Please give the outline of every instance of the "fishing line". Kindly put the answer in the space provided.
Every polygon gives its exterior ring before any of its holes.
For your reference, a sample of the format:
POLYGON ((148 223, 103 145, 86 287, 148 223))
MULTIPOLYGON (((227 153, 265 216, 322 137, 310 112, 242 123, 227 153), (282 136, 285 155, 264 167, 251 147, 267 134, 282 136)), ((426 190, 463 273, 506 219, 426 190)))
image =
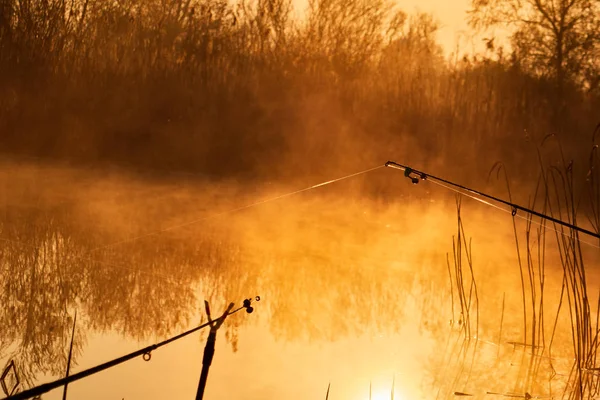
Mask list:
POLYGON ((166 232, 178 229, 229 214, 248 209, 295 195, 354 177, 365 174, 378 169, 385 167, 385 165, 381 165, 376 167, 368 169, 348 175, 335 179, 327 181, 298 190, 281 195, 257 201, 253 203, 232 209, 223 212, 193 220, 148 233, 126 239, 95 248, 90 251, 91 253, 113 247, 123 244, 133 242, 147 237, 159 235, 166 232))
MULTIPOLYGON (((308 191, 367 173, 385 167, 385 165, 381 165, 376 167, 368 169, 317 184, 298 190, 270 198, 265 199, 243 206, 212 215, 169 227, 164 229, 142 235, 92 249, 90 253, 122 244, 135 241, 147 237, 158 235, 165 232, 194 224, 207 220, 247 209, 267 203, 272 202, 304 192, 308 191)), ((142 272, 137 269, 123 265, 114 264, 96 259, 75 255, 72 257, 82 261, 93 262, 108 266, 117 269, 126 269, 135 272, 142 272)), ((171 276, 154 272, 143 272, 157 278, 161 278, 169 281, 177 285, 183 285, 173 280, 171 276)), ((37 249, 37 247, 24 242, 11 240, 0 237, 0 241, 9 243, 22 245, 30 248, 37 249)))
POLYGON ((406 177, 412 180, 413 183, 417 183, 421 180, 430 180, 434 182, 446 184, 481 197, 483 197, 508 206, 512 208, 511 215, 517 215, 517 211, 520 210, 571 229, 594 237, 600 240, 600 234, 591 231, 553 217, 499 198, 487 194, 470 188, 417 170, 411 168, 392 161, 387 161, 385 166, 397 169, 403 170, 406 177), (416 177, 410 175, 414 173, 416 177))
MULTIPOLYGON (((472 195, 468 193, 436 181, 431 179, 431 182, 446 189, 467 197, 504 212, 512 215, 525 221, 529 221, 529 219, 519 214, 515 214, 513 215, 512 211, 503 208, 478 197, 472 195)), ((566 232, 557 230, 551 226, 544 225, 540 222, 536 220, 531 219, 531 222, 543 228, 554 232, 564 236, 569 238, 569 236, 566 232)), ((591 242, 581 239, 579 239, 580 242, 595 248, 600 249, 600 246, 591 242)))

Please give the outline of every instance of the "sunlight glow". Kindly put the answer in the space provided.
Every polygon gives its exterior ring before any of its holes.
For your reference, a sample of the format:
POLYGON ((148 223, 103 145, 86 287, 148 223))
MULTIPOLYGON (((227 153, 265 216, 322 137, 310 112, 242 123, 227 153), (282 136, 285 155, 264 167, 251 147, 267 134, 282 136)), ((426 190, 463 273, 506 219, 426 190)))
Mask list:
MULTIPOLYGON (((391 388, 382 388, 380 389, 373 389, 372 394, 370 398, 372 400, 391 400, 391 388)), ((405 397, 399 392, 398 388, 395 388, 393 400, 405 400, 405 397)), ((365 398, 365 400, 369 400, 368 392, 365 398)))

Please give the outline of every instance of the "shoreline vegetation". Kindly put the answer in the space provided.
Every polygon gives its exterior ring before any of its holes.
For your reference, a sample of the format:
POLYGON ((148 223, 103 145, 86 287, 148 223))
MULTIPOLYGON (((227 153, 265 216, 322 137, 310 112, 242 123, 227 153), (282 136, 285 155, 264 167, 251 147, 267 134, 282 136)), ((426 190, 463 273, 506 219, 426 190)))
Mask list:
MULTIPOLYGON (((391 156, 421 168, 445 169, 451 178, 457 175, 479 181, 494 161, 500 160, 520 171, 519 179, 536 179, 529 171, 536 163, 530 142, 557 133, 569 158, 580 159, 589 153, 591 133, 600 120, 600 87, 595 78, 600 68, 585 58, 599 49, 595 36, 585 46, 572 37, 585 31, 564 31, 571 41, 558 65, 550 53, 535 62, 526 55, 535 47, 554 43, 523 42, 523 29, 516 27, 511 50, 495 47, 491 39, 483 54, 467 55, 459 51, 445 58, 435 36, 439 26, 433 14, 408 14, 386 0, 310 0, 303 20, 297 20, 290 0, 242 1, 234 4, 215 0, 135 0, 111 3, 88 0, 42 2, 3 0, 0 21, 0 145, 2 154, 68 161, 80 165, 117 165, 126 169, 192 172, 215 178, 296 180, 325 178, 386 162, 391 156)), ((482 18, 486 10, 473 1, 472 26, 481 28, 498 22, 482 18)))
MULTIPOLYGON (((323 194, 320 218, 274 210, 255 214, 281 223, 255 229, 255 220, 240 218, 240 226, 215 227, 204 238, 202 227, 187 230, 204 240, 174 235, 161 242, 102 249, 93 260, 82 258, 116 234, 129 238, 180 217, 164 199, 146 210, 150 195, 127 199, 116 189, 110 206, 82 205, 79 221, 67 205, 31 209, 7 204, 38 197, 35 170, 26 182, 14 179, 11 163, 49 166, 90 167, 99 175, 123 171, 136 175, 199 177, 199 182, 233 182, 226 193, 233 197, 256 182, 305 186, 378 165, 392 158, 469 186, 491 185, 510 199, 551 216, 600 231, 600 184, 597 145, 600 133, 600 11, 598 1, 571 0, 549 10, 546 1, 526 0, 530 7, 510 13, 516 0, 473 0, 469 20, 475 30, 506 23, 512 27, 511 50, 495 46, 490 37, 482 54, 444 56, 435 38, 438 25, 433 14, 408 14, 384 0, 310 0, 304 20, 294 20, 290 0, 243 1, 234 4, 218 0, 130 0, 121 2, 0 0, 0 154, 7 167, 2 178, 22 191, 6 194, 0 251, 8 266, 3 275, 5 304, 3 334, 13 344, 25 334, 24 345, 15 352, 5 344, 0 349, 28 367, 24 380, 30 383, 42 372, 60 373, 69 325, 69 308, 86 295, 89 329, 119 329, 127 337, 162 334, 191 319, 190 304, 197 300, 193 287, 203 279, 218 283, 234 273, 238 278, 227 291, 238 295, 243 285, 266 284, 245 267, 272 257, 264 272, 273 279, 272 292, 281 296, 274 327, 284 337, 315 332, 327 338, 362 330, 378 313, 360 306, 384 291, 390 300, 377 305, 395 330, 406 312, 396 298, 404 290, 420 302, 422 328, 447 341, 446 351, 435 356, 458 361, 430 377, 440 396, 467 395, 500 374, 510 387, 488 389, 529 398, 563 389, 563 399, 590 399, 600 388, 598 360, 600 298, 588 285, 588 262, 579 234, 531 217, 512 215, 515 263, 506 266, 507 275, 484 280, 490 271, 475 255, 480 244, 471 245, 463 203, 457 198, 457 227, 447 259, 417 277, 407 261, 401 272, 411 276, 396 287, 390 285, 392 272, 367 269, 381 253, 390 257, 381 264, 400 258, 380 212, 380 235, 369 236, 368 212, 388 206, 366 200, 391 194, 407 180, 378 174, 341 190, 360 190, 364 197, 343 208, 323 194), (310 301, 301 315, 289 305, 305 294, 298 287, 301 281, 333 296, 332 304, 357 311, 353 322, 341 317, 329 332, 296 329, 285 316, 297 317, 296 325, 318 312, 310 301), (175 268, 182 280, 155 287, 151 274, 175 268), (481 358, 482 339, 519 348, 519 360, 500 346, 481 358), (158 294, 169 307, 158 304, 135 322, 128 317, 158 294), (572 351, 570 370, 558 372, 554 361, 560 347, 562 360, 572 351), (115 268, 115 261, 141 262, 142 269, 115 268), (94 232, 85 227, 106 219, 94 232), (155 327, 154 313, 167 321, 155 327), (147 219, 151 211, 166 219, 147 219), (343 284, 350 275, 355 288, 343 284), (130 288, 138 287, 132 304, 130 288), (178 311, 167 319, 167 308, 178 311), (450 319, 439 315, 444 306, 450 319), (195 268, 204 256, 205 267, 195 268), (59 363, 44 365, 52 357, 59 363)), ((427 236, 425 224, 391 212, 407 235, 403 239, 434 259, 425 239, 438 241, 441 229, 427 236)), ((223 199, 223 190, 207 184, 185 192, 181 203, 196 211, 197 194, 223 199)), ((396 197, 393 212, 403 211, 404 198, 396 197)), ((86 189, 92 194, 102 191, 93 179, 86 189)), ((236 347, 238 325, 229 332, 236 347)), ((85 203, 88 191, 73 198, 85 203)), ((79 339, 74 356, 84 351, 79 339)), ((307 210, 314 204, 298 202, 307 210)))

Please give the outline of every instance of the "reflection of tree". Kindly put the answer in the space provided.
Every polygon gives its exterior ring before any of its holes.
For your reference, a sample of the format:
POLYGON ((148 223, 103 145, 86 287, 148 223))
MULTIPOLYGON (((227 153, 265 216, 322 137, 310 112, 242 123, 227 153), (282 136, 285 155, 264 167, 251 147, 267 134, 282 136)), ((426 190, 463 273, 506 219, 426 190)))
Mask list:
MULTIPOLYGON (((97 242, 97 232, 89 234, 70 216, 66 209, 56 207, 45 211, 13 208, 5 210, 1 223, 0 258, 2 266, 0 274, 2 308, 0 312, 0 357, 14 359, 20 374, 31 385, 36 375, 43 373, 62 375, 65 369, 74 309, 80 310, 73 360, 74 366, 82 350, 88 331, 115 331, 127 338, 142 340, 171 335, 187 326, 204 298, 214 302, 223 298, 239 300, 255 292, 256 284, 252 283, 251 272, 245 268, 237 255, 239 251, 227 240, 208 234, 195 241, 169 236, 113 247, 90 255, 89 250, 97 242), (197 300, 197 293, 203 293, 203 297, 197 300)), ((228 336, 235 342, 235 334, 240 325, 239 319, 231 319, 230 323, 224 327, 228 336)))
MULTIPOLYGON (((104 230, 81 222, 89 220, 82 217, 73 218, 66 208, 49 208, 45 212, 9 208, 2 216, 2 237, 10 242, 0 241, 1 258, 7 269, 2 271, 3 303, 7 305, 0 311, 2 354, 8 357, 16 356, 19 369, 26 369, 30 379, 44 372, 63 375, 72 321, 67 317, 78 309, 77 355, 81 353, 85 336, 91 332, 117 332, 127 338, 146 341, 172 335, 198 322, 193 320, 201 309, 202 300, 208 300, 213 310, 222 310, 230 302, 259 294, 263 299, 252 318, 230 318, 222 328, 228 341, 236 348, 239 330, 243 324, 267 320, 273 335, 283 339, 329 340, 398 330, 405 324, 419 324, 406 315, 420 316, 426 329, 442 330, 438 325, 440 307, 446 299, 443 257, 423 258, 437 252, 429 247, 433 236, 425 236, 401 213, 369 215, 363 202, 352 205, 331 203, 321 200, 249 211, 228 217, 227 221, 217 220, 90 251, 100 244, 109 244, 125 237, 142 235, 160 226, 144 227, 144 211, 128 220, 127 233, 104 230), (436 312, 421 315, 419 310, 428 308, 436 312)), ((117 228, 124 221, 114 221, 117 228)))
POLYGON ((168 241, 155 241, 147 246, 128 246, 108 254, 102 254, 101 260, 111 260, 104 262, 92 262, 86 272, 85 286, 81 298, 83 304, 90 318, 90 328, 102 331, 115 330, 123 335, 140 340, 146 339, 150 334, 161 337, 172 333, 175 328, 179 328, 188 324, 193 313, 196 300, 193 283, 200 279, 200 274, 195 271, 189 257, 194 256, 194 249, 184 248, 168 241))
MULTIPOLYGON (((38 372, 63 373, 66 363, 66 350, 71 336, 72 316, 77 294, 81 291, 83 279, 83 270, 80 264, 73 262, 73 242, 60 228, 59 216, 51 216, 35 210, 28 210, 27 215, 14 210, 8 210, 2 223, 2 236, 3 240, 0 244, 0 257, 2 268, 0 275, 2 309, 0 313, 0 336, 2 340, 2 352, 15 359, 22 378, 31 381, 38 372)), ((75 356, 81 351, 82 335, 79 330, 75 344, 75 356)))
POLYGON ((344 337, 366 333, 380 332, 388 328, 399 328, 403 314, 403 302, 409 282, 394 279, 389 271, 373 271, 370 265, 340 257, 339 261, 323 260, 313 257, 309 254, 288 259, 286 255, 281 256, 281 261, 273 272, 273 281, 277 283, 271 292, 272 304, 271 324, 275 335, 291 339, 335 340, 344 337))
POLYGON ((313 203, 294 204, 294 213, 261 214, 248 216, 247 221, 277 220, 277 224, 264 224, 259 227, 245 226, 243 220, 239 223, 245 237, 244 241, 253 254, 269 255, 259 260, 249 260, 248 265, 265 264, 259 268, 269 282, 263 291, 268 300, 271 329, 275 336, 287 339, 330 340, 387 330, 396 331, 401 326, 404 313, 404 304, 413 281, 413 275, 408 271, 398 271, 390 265, 398 251, 382 228, 363 218, 363 207, 359 206, 359 211, 347 206, 342 208, 335 204, 313 203))

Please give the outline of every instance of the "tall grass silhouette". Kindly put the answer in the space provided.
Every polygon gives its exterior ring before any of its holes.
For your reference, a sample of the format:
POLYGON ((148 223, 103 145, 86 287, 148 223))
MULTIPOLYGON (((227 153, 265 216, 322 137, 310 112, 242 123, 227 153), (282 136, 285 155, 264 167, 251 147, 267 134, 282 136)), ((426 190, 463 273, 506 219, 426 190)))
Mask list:
MULTIPOLYGON (((244 0, 233 4, 219 0, 130 0, 125 2, 4 0, 0 15, 0 143, 4 152, 65 159, 81 162, 109 162, 139 168, 198 171, 208 175, 248 177, 328 175, 332 170, 388 158, 390 151, 409 162, 443 165, 449 172, 458 171, 457 158, 473 159, 473 171, 488 169, 488 157, 502 158, 516 165, 533 168, 530 158, 522 156, 524 129, 531 135, 555 130, 550 118, 556 98, 551 84, 541 77, 527 75, 518 58, 500 48, 475 56, 463 55, 460 48, 447 58, 436 41, 437 23, 434 15, 405 13, 388 0, 312 0, 300 19, 290 0, 244 0)), ((573 86, 564 92, 569 130, 565 151, 581 153, 584 134, 597 122, 598 95, 573 86)))

